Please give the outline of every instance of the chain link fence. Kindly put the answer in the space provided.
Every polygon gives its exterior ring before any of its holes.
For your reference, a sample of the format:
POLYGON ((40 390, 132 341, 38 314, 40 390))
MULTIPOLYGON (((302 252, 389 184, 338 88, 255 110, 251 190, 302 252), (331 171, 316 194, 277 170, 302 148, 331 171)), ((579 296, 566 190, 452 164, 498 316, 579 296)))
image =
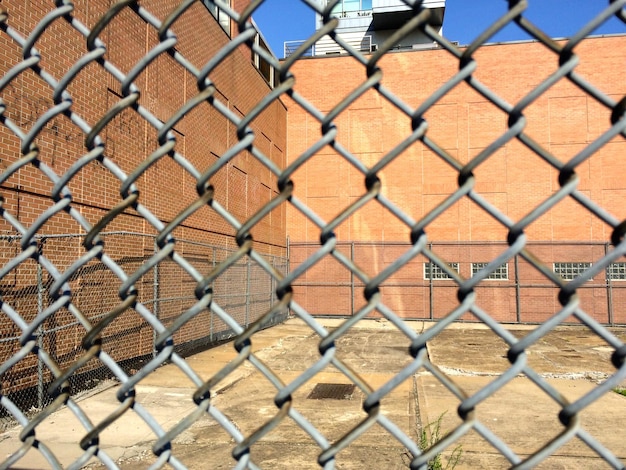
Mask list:
MULTIPOLYGON (((559 307, 558 292, 526 259, 516 255, 493 270, 475 289, 480 299, 479 304, 496 320, 503 323, 532 324, 547 321, 559 307)), ((442 320, 458 303, 456 296, 458 286, 451 276, 425 256, 417 255, 379 285, 381 300, 401 318, 408 320, 442 320)), ((301 296, 301 303, 310 314, 322 317, 345 317, 354 315, 363 307, 362 292, 365 286, 354 274, 330 259, 325 259, 302 275, 292 286, 301 296)), ((595 321, 610 326, 626 324, 623 307, 626 301, 625 262, 614 262, 579 287, 578 295, 586 310, 595 321)), ((611 249, 609 244, 551 242, 547 243, 528 242, 527 246, 564 279, 572 280, 592 267, 596 260, 606 255, 611 249)), ((459 275, 468 279, 478 274, 506 245, 498 242, 438 243, 428 242, 428 248, 446 260, 446 264, 459 275)), ((336 248, 354 264, 362 266, 387 266, 410 247, 405 243, 338 242, 336 248)), ((317 245, 309 243, 290 243, 291 260, 296 266, 305 260, 318 249, 317 245)), ((473 322, 478 320, 468 312, 457 320, 473 322)), ((381 314, 376 311, 369 313, 368 318, 381 318, 381 314)), ((562 323, 578 323, 574 317, 562 323)))
MULTIPOLYGON (((0 38, 3 47, 0 113, 2 140, 2 224, 18 235, 2 239, 0 278, 2 321, 1 405, 3 414, 19 423, 21 444, 0 465, 3 469, 17 466, 28 451, 37 452, 55 469, 61 465, 45 441, 38 438, 38 426, 65 405, 84 428, 80 457, 70 466, 77 469, 94 459, 110 468, 117 465, 99 444, 100 434, 131 411, 141 417, 154 436, 155 467, 185 468, 171 442, 203 415, 212 418, 232 437, 235 468, 258 468, 250 452, 261 439, 286 420, 294 422, 319 448, 318 465, 334 469, 336 456, 376 424, 406 449, 410 468, 421 469, 470 431, 479 434, 515 468, 532 468, 576 438, 615 469, 625 465, 580 424, 580 413, 625 380, 626 345, 600 323, 617 322, 582 306, 587 283, 599 282, 626 253, 626 223, 578 190, 577 168, 606 144, 626 136, 625 98, 608 95, 578 74, 576 48, 599 25, 613 17, 626 21, 625 0, 613 0, 568 41, 554 42, 524 16, 529 1, 509 0, 507 12, 462 49, 432 28, 426 1, 401 1, 413 14, 390 39, 368 52, 358 50, 334 33, 339 20, 330 13, 337 2, 303 2, 322 17, 322 27, 280 62, 261 45, 250 17, 264 1, 53 1, 40 2, 5 1, 0 6, 0 38), (572 319, 597 334, 611 351, 612 375, 571 403, 527 363, 527 350, 555 327, 572 319), (564 163, 525 133, 527 107, 558 81, 567 81, 603 109, 607 125, 599 137, 564 163), (475 408, 519 375, 527 377, 557 405, 561 432, 530 455, 518 455, 480 420, 475 408), (513 139, 535 154, 558 174, 559 188, 518 220, 512 220, 475 191, 475 170, 513 139), (455 321, 469 316, 485 324, 506 343, 509 368, 474 394, 467 393, 429 359, 425 344, 455 321), (545 47, 554 62, 554 72, 516 103, 508 103, 473 75, 481 63, 475 56, 491 36, 512 22, 545 47), (425 113, 462 81, 508 116, 507 130, 463 164, 430 137, 425 113), (437 442, 423 448, 380 410, 395 388, 421 370, 426 370, 458 399, 461 424, 437 442), (416 108, 411 107, 383 85, 380 64, 397 40, 417 29, 458 63, 459 71, 416 108), (459 186, 432 210, 414 219, 383 193, 379 173, 418 140, 457 173, 459 186), (388 382, 374 387, 336 354, 336 341, 373 311, 384 317, 408 339, 407 365, 388 382), (405 140, 368 166, 343 146, 334 121, 365 92, 391 104, 412 123, 405 140), (525 231, 564 199, 573 200, 611 229, 611 237, 583 258, 570 256, 546 265, 538 247, 528 243, 525 231), (365 418, 337 439, 329 440, 299 411, 293 394, 326 367, 333 367, 362 392, 365 418), (363 83, 338 98, 335 108, 322 112, 298 93, 291 67, 322 38, 333 40, 363 68, 363 83), (508 262, 509 280, 527 269, 551 287, 558 303, 550 314, 524 320, 541 323, 520 340, 510 333, 478 296, 508 262), (291 176, 327 146, 352 165, 364 181, 360 194, 330 220, 325 220, 303 202, 291 176), (428 240, 429 226, 460 199, 469 199, 507 232, 506 243, 488 255, 466 261, 428 240), (319 336, 319 357, 304 372, 286 383, 252 351, 256 332, 280 318, 288 308, 319 336), (275 387, 275 413, 249 434, 242 433, 214 404, 212 388, 244 363, 254 368, 275 387), (367 275, 360 265, 366 255, 347 253, 334 231, 371 201, 405 225, 411 243, 391 249, 387 259, 367 275), (193 382, 195 410, 167 428, 137 402, 135 386, 167 361, 193 382), (386 292, 390 281, 403 291, 417 289, 400 281, 403 270, 419 262, 409 278, 430 276, 420 295, 440 280, 450 285, 431 328, 418 334, 402 319, 407 315, 386 292), (322 129, 311 145, 288 163, 268 130, 284 112, 280 97, 288 97, 322 129), (87 382, 97 380, 94 370, 121 383, 116 395, 120 407, 98 422, 92 420, 72 395, 87 382), (207 342, 233 334, 236 358, 212 378, 200 378, 183 356, 207 342), (274 257, 290 230, 285 206, 319 234, 320 243, 301 252, 296 262, 274 257), (334 291, 309 302, 305 279, 326 262, 343 271, 334 291), (323 328, 312 314, 332 313, 323 302, 340 302, 349 318, 334 330, 323 328), (185 92, 185 99, 157 100, 151 89, 185 92), (231 103, 223 91, 230 87, 249 100, 244 107, 231 103), (261 96, 244 78, 264 79, 263 69, 270 78, 261 96), (219 234, 224 245, 184 241, 187 231, 203 241, 219 234), (193 138, 211 134, 216 140, 210 146, 193 138), (341 293, 346 284, 360 295, 341 293), (116 233, 121 226, 140 235, 116 233), (264 66, 251 71, 251 59, 264 66), (208 32, 202 40, 192 35, 208 32)), ((521 304, 530 294, 521 282, 510 287, 521 304)))
MULTIPOLYGON (((247 260, 240 260, 232 265, 212 286, 214 298, 241 326, 246 327, 258 320, 275 302, 275 280, 257 265, 247 260)), ((156 319, 169 326, 197 300, 186 286, 192 281, 172 263, 164 262, 152 268, 143 278, 138 290, 139 301, 150 307, 156 319)), ((103 350, 128 374, 133 374, 157 355, 155 330, 141 317, 125 314, 103 329, 101 337, 103 350)), ((23 263, 0 284, 2 300, 20 312, 26 321, 31 321, 44 313, 51 303, 54 278, 37 263, 23 263)), ((113 286, 119 283, 106 266, 95 259, 75 271, 68 280, 74 304, 90 322, 97 323, 120 302, 113 286)), ((2 393, 14 403, 31 414, 41 410, 53 400, 47 389, 56 377, 38 356, 32 354, 2 375, 2 393)), ((57 312, 41 323, 33 335, 38 348, 43 349, 61 368, 68 368, 84 354, 80 343, 86 328, 69 312, 57 312)), ((235 335, 234 330, 211 311, 200 313, 175 333, 175 351, 183 357, 205 349, 235 335)), ((116 264, 128 272, 136 271, 159 251, 154 237, 144 234, 119 232, 99 234, 110 251, 116 264)), ((46 256, 58 269, 67 270, 79 255, 85 234, 35 236, 39 255, 46 256)), ((186 253, 186 259, 201 271, 209 272, 233 254, 233 250, 189 240, 177 240, 178 248, 186 253)), ((117 380, 116 374, 101 364, 91 361, 75 371, 69 380, 72 393, 77 394, 94 388, 104 381, 117 380)), ((15 326, 7 324, 1 333, 2 358, 9 358, 20 351, 20 335, 15 326)), ((1 253, 13 257, 22 237, 16 235, 0 235, 1 253)), ((265 255, 271 266, 284 272, 288 271, 287 260, 279 256, 265 255)), ((286 309, 265 319, 264 327, 282 322, 287 316, 286 309)), ((4 408, 3 429, 16 425, 4 408)))

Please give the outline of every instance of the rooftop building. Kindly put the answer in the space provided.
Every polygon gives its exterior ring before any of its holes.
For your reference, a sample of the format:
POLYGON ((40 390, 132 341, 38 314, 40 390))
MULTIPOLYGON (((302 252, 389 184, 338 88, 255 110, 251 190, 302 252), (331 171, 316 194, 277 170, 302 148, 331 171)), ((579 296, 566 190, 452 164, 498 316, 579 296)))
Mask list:
MULTIPOLYGON (((347 52, 344 45, 365 53, 374 52, 379 45, 387 40, 410 19, 414 16, 413 9, 401 0, 339 0, 332 10, 332 15, 338 18, 339 24, 335 31, 335 38, 326 35, 313 45, 307 55, 312 56, 335 55, 347 52)), ((434 44, 431 39, 419 30, 415 30, 411 33, 399 39, 392 49, 401 50, 417 49, 430 47, 434 44)), ((430 23, 437 31, 441 32, 445 9, 445 0, 425 0, 422 5, 430 10, 430 23)), ((288 58, 304 41, 286 41, 283 55, 288 58)), ((320 30, 324 24, 322 15, 316 13, 316 30, 320 30)), ((334 0, 317 0, 321 8, 325 8, 334 0)))

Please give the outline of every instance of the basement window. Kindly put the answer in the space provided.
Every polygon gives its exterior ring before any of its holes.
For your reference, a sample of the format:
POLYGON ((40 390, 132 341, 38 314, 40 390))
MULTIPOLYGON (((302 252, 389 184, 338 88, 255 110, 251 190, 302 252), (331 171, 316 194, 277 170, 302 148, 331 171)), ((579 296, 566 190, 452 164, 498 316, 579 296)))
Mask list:
POLYGON ((610 280, 626 280, 626 263, 622 262, 616 262, 618 263, 613 263, 606 267, 606 278, 610 280))
MULTIPOLYGON (((441 267, 433 263, 424 263, 424 280, 441 280, 452 279, 441 267)), ((459 271, 459 263, 447 263, 450 268, 458 273, 459 271)))
POLYGON ((591 267, 591 263, 587 262, 557 262, 553 264, 553 269, 555 273, 559 275, 562 279, 567 280, 572 280, 581 275, 585 271, 591 267))
MULTIPOLYGON (((508 264, 506 263, 497 268, 486 277, 485 280, 509 280, 508 271, 508 264)), ((472 263, 472 276, 476 275, 479 271, 486 267, 488 263, 484 262, 478 263, 472 263)))

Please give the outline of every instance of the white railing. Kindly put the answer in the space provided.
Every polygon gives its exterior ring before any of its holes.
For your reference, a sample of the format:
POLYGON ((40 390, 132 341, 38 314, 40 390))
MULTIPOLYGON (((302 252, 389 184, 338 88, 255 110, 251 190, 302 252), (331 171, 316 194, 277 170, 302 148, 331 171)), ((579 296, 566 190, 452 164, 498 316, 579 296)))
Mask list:
MULTIPOLYGON (((302 56, 303 57, 330 55, 347 53, 347 51, 327 35, 309 48, 302 56)), ((351 34, 339 34, 340 37, 351 47, 361 52, 371 52, 375 49, 370 35, 361 35, 351 34)), ((297 41, 288 41, 284 42, 284 57, 286 58, 295 53, 300 46, 306 41, 299 40, 297 41)))

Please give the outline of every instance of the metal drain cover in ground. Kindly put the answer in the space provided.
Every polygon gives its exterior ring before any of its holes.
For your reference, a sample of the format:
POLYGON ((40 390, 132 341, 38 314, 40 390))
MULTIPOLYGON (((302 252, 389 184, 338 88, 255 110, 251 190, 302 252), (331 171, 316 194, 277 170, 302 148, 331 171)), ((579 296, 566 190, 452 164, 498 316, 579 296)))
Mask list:
POLYGON ((344 384, 322 383, 318 383, 306 398, 311 399, 324 399, 347 400, 351 400, 355 388, 355 384, 344 384))

